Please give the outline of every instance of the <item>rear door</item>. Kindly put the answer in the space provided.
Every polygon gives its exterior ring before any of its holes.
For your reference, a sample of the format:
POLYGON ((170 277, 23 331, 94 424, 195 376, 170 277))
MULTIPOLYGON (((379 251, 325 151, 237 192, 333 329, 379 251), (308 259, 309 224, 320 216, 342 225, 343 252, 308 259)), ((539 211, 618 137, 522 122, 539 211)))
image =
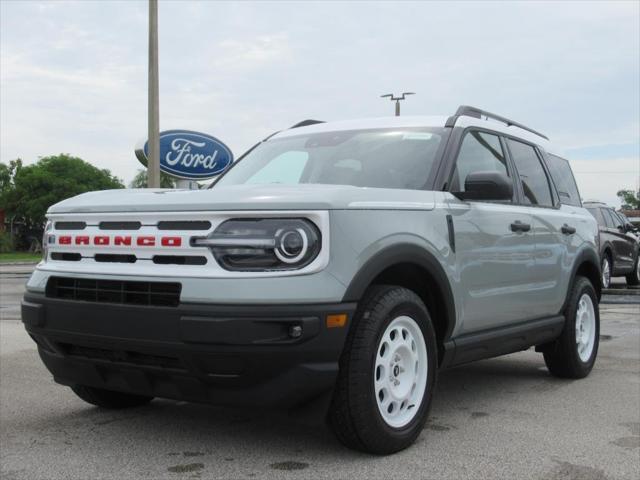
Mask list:
MULTIPOLYGON (((464 201, 452 196, 449 205, 456 237, 456 270, 459 277, 459 294, 461 298, 460 318, 462 322, 461 334, 506 325, 521 320, 528 315, 528 306, 532 305, 531 271, 534 266, 535 243, 531 229, 531 216, 529 207, 516 204, 515 194, 513 200, 502 202, 476 201, 464 201)), ((456 163, 449 183, 451 192, 464 192, 464 181, 468 174, 478 171, 497 171, 513 178, 513 172, 507 161, 503 143, 498 135, 490 132, 471 129, 464 134, 457 156, 456 163)))
POLYGON ((531 206, 535 244, 535 265, 531 273, 532 296, 535 300, 530 310, 537 318, 558 314, 567 296, 572 267, 579 247, 583 241, 575 232, 586 230, 579 228, 579 223, 588 221, 587 213, 580 207, 579 195, 568 164, 563 164, 561 159, 555 160, 554 169, 562 191, 563 204, 559 194, 551 180, 551 173, 543 159, 543 154, 536 146, 509 138, 507 142, 509 153, 518 173, 523 203, 531 206))
POLYGON ((635 243, 635 239, 625 232, 623 223, 619 216, 610 208, 603 208, 602 211, 607 219, 608 229, 614 249, 614 274, 621 273, 628 273, 634 267, 635 243))

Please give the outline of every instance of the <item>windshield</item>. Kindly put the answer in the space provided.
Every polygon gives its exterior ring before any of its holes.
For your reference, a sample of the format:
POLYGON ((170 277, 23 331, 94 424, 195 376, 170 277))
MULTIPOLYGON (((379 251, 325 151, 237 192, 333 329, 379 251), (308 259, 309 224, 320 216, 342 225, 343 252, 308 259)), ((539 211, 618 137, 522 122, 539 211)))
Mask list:
POLYGON ((327 184, 400 189, 424 189, 433 175, 443 149, 445 132, 444 128, 399 128, 392 129, 358 130, 328 132, 271 139, 259 145, 233 166, 215 185, 264 184, 327 184))

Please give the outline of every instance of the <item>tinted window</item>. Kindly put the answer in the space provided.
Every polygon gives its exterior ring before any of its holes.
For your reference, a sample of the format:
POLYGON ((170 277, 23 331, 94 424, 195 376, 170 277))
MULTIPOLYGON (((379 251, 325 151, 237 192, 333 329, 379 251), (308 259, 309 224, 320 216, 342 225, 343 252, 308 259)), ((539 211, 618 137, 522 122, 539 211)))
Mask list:
POLYGON ((336 131, 302 134, 288 134, 282 137, 276 136, 262 143, 235 164, 213 187, 251 183, 256 184, 323 184, 405 189, 422 189, 427 185, 432 171, 439 163, 447 133, 444 128, 395 128, 384 129, 336 131))
POLYGON ((588 207, 587 209, 597 221, 600 226, 605 227, 606 225, 604 218, 601 213, 599 208, 595 207, 588 207))
POLYGON ((612 210, 608 209, 602 209, 606 219, 607 223, 608 226, 612 228, 616 228, 621 225, 621 221, 617 215, 612 210))
POLYGON ((481 132, 470 132, 465 135, 457 159, 452 182, 451 191, 465 191, 464 186, 465 179, 470 173, 482 171, 496 171, 503 174, 508 175, 505 156, 498 136, 481 132))
POLYGON ((580 197, 577 186, 568 161, 560 157, 553 155, 548 155, 547 162, 552 179, 558 191, 560 202, 567 205, 581 206, 580 197))
POLYGON ((539 158, 534 148, 526 144, 508 139, 508 144, 521 181, 525 197, 525 203, 544 206, 552 206, 553 204, 549 182, 546 174, 539 158))

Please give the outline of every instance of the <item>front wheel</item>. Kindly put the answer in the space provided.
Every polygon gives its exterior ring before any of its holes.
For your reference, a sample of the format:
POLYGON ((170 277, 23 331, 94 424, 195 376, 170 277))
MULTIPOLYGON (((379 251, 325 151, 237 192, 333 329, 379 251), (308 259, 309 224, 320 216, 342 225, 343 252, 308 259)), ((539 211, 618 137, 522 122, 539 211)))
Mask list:
POLYGON ((628 285, 639 285, 640 283, 640 252, 638 252, 634 270, 630 273, 631 274, 626 275, 626 281, 628 285))
POLYGON ((361 303, 348 336, 340 362, 340 371, 329 415, 329 422, 338 439, 348 447, 376 454, 390 454, 406 448, 413 443, 420 433, 426 421, 436 379, 437 361, 437 348, 434 331, 428 311, 421 299, 413 292, 405 288, 393 286, 375 286, 367 294, 361 303))
POLYGON ((610 288, 612 266, 611 268, 611 261, 608 254, 605 254, 603 259, 601 268, 602 276, 602 287, 605 289, 610 288))
POLYGON ((598 302, 595 289, 586 277, 577 276, 572 289, 565 312, 565 326, 559 338, 544 350, 544 360, 551 374, 564 378, 584 378, 589 374, 595 363, 599 345, 599 333, 600 329, 598 302))

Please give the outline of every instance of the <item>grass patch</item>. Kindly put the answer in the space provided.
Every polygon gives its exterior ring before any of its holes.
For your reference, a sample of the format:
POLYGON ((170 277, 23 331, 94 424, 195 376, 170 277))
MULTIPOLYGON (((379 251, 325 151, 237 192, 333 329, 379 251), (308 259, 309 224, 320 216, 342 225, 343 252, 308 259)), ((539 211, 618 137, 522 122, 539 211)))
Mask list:
POLYGON ((12 252, 8 253, 0 253, 0 263, 28 262, 37 262, 41 260, 42 256, 41 254, 37 254, 26 252, 12 252))

